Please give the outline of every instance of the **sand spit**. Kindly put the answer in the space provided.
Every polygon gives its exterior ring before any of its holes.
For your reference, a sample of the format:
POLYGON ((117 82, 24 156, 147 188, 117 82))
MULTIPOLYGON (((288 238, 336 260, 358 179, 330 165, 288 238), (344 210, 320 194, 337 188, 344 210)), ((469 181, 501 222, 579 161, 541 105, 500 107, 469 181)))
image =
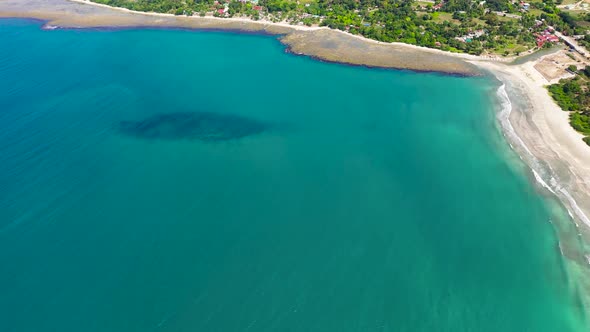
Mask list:
POLYGON ((51 26, 67 28, 136 27, 170 27, 202 29, 237 30, 268 33, 273 34, 287 34, 295 29, 279 25, 270 25, 262 23, 249 22, 242 20, 226 20, 214 18, 192 18, 163 14, 139 14, 123 9, 118 9, 82 1, 56 0, 0 0, 0 17, 14 17, 42 19, 48 21, 47 26, 51 26))
POLYGON ((481 73, 476 67, 469 64, 461 57, 423 48, 419 48, 409 45, 379 43, 329 29, 322 29, 310 31, 295 31, 281 38, 282 42, 288 46, 291 52, 298 54, 306 55, 326 61, 376 67, 406 69, 418 71, 429 71, 468 76, 481 75, 481 73))

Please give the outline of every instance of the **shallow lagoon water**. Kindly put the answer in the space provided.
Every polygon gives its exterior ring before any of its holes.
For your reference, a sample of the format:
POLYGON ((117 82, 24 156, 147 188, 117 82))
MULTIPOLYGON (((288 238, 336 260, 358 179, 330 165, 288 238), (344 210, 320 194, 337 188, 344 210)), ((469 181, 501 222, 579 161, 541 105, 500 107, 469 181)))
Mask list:
POLYGON ((2 331, 522 331, 583 331, 586 317, 563 263, 550 220, 565 217, 540 195, 496 128, 493 109, 496 84, 485 78, 463 78, 327 64, 287 54, 275 37, 174 30, 40 30, 41 22, 5 20, 0 21, 0 165, 0 327, 2 331), (132 136, 121 131, 121 124, 164 124, 164 135, 155 140, 148 130, 132 136), (198 139, 212 130, 232 139, 214 140, 198 139), (194 114, 211 116, 207 126, 195 125, 194 114), (160 121, 180 112, 188 121, 160 121))

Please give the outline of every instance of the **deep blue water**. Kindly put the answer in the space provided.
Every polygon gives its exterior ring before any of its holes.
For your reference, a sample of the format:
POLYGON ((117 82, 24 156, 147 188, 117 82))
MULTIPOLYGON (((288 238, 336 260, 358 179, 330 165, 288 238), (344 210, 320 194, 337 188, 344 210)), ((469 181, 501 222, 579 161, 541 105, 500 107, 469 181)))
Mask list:
POLYGON ((5 332, 84 331, 453 331, 553 332, 583 330, 585 319, 564 267, 550 219, 560 218, 539 194, 497 130, 493 113, 495 84, 486 78, 465 78, 344 66, 288 55, 274 37, 177 30, 41 30, 38 21, 0 20, 0 208, 0 330, 5 332))

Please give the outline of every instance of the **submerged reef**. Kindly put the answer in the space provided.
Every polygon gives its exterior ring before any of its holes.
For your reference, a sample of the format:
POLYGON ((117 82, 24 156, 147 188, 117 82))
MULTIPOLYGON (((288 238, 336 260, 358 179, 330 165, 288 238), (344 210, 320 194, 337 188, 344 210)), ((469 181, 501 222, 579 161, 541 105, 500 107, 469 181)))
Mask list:
POLYGON ((172 113, 159 114, 139 121, 122 121, 119 125, 119 131, 123 134, 134 137, 144 139, 179 140, 183 139, 188 140, 196 140, 208 142, 214 142, 234 140, 263 133, 269 129, 269 125, 263 123, 255 120, 240 116, 235 115, 221 114, 210 112, 178 112, 172 113))

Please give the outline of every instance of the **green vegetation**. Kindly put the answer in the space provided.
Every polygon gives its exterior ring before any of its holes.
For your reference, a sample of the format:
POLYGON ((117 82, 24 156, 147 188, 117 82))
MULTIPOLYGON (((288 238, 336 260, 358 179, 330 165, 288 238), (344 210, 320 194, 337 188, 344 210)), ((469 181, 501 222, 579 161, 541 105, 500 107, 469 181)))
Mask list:
POLYGON ((584 112, 586 113, 578 112, 573 112, 570 117, 570 121, 573 127, 578 131, 587 135, 590 135, 590 112, 584 112))
POLYGON ((490 53, 506 55, 516 55, 536 47, 536 35, 550 25, 565 33, 581 32, 583 28, 581 22, 587 20, 589 15, 579 15, 575 17, 559 10, 553 0, 544 0, 540 2, 532 2, 529 11, 520 8, 519 4, 508 0, 473 1, 469 0, 437 0, 433 3, 408 0, 218 0, 92 0, 98 3, 127 8, 132 10, 158 12, 179 15, 212 15, 220 17, 244 17, 311 26, 316 25, 325 26, 385 42, 401 42, 456 52, 475 54, 490 53))
POLYGON ((570 79, 562 79, 559 83, 549 86, 549 92, 563 110, 570 112, 570 123, 576 130, 585 135, 584 141, 590 146, 590 66, 588 66, 575 77, 570 79))
MULTIPOLYGON (((563 11, 556 7, 570 0, 531 0, 529 8, 525 10, 516 0, 437 0, 433 3, 417 0, 199 0, 91 0, 99 3, 136 10, 192 16, 243 17, 310 26, 325 26, 385 42, 400 42, 450 51, 477 54, 519 55, 538 46, 536 41, 538 34, 550 26, 567 35, 579 35, 581 44, 590 48, 590 36, 587 32, 590 25, 590 13, 575 11, 563 11)), ((542 46, 549 47, 551 43, 547 42, 542 46)))

